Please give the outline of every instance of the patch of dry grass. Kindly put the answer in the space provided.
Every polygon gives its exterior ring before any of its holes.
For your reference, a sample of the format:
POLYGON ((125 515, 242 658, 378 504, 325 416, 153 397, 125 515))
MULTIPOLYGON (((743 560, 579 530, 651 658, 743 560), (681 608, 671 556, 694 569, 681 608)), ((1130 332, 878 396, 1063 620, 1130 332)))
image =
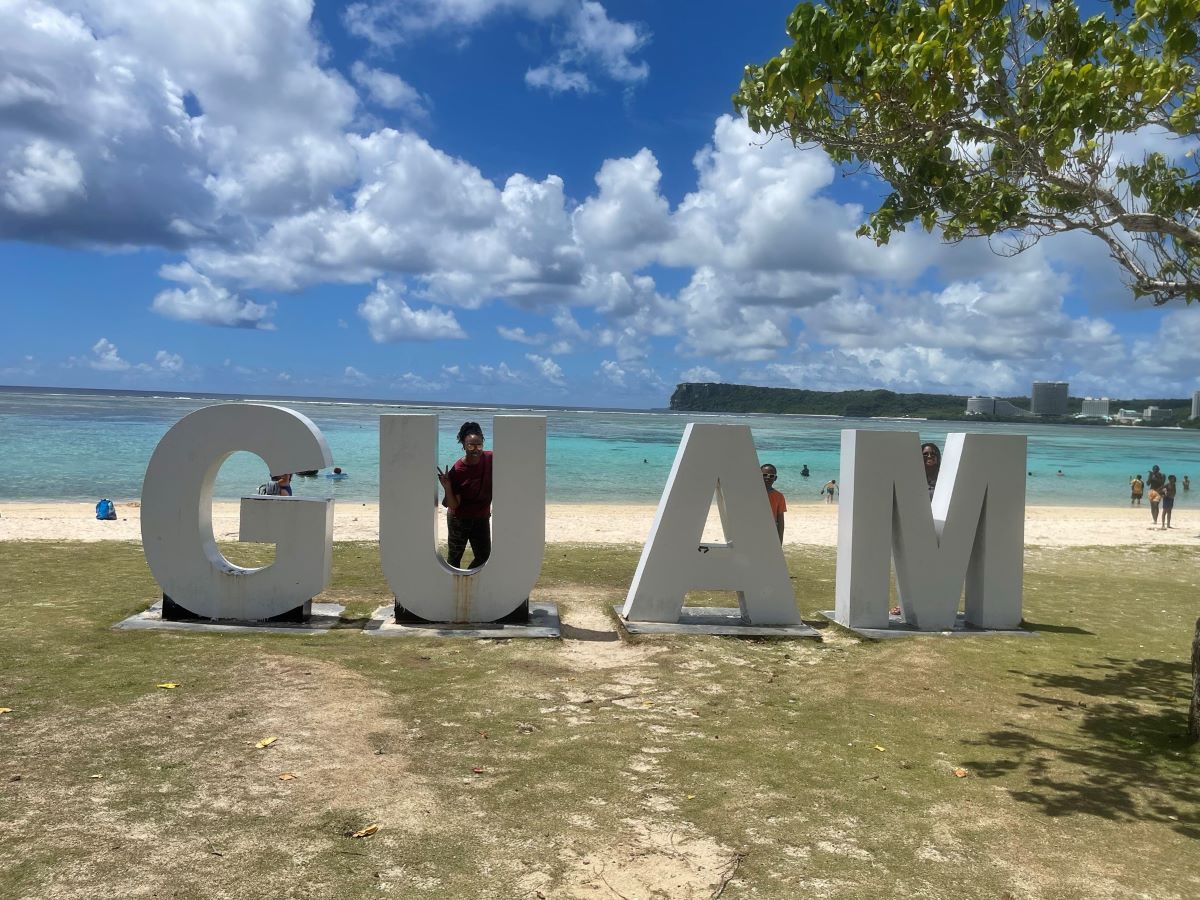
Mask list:
MULTIPOLYGON (((0 705, 14 710, 0 717, 0 897, 366 897, 715 897, 1189 897, 1200 894, 1200 789, 1195 750, 1186 747, 1187 657, 1200 573, 1187 550, 1030 550, 1025 613, 1039 636, 863 642, 829 626, 823 643, 619 636, 607 608, 621 599, 636 566, 637 548, 551 545, 536 597, 560 603, 563 641, 481 642, 367 638, 352 626, 388 596, 373 545, 338 544, 333 585, 323 598, 347 604, 346 627, 318 637, 114 632, 111 624, 148 604, 156 590, 135 544, 0 544, 0 705), (380 826, 371 838, 348 836, 371 822, 380 826)), ((832 604, 833 551, 803 548, 788 557, 805 617, 832 604)))

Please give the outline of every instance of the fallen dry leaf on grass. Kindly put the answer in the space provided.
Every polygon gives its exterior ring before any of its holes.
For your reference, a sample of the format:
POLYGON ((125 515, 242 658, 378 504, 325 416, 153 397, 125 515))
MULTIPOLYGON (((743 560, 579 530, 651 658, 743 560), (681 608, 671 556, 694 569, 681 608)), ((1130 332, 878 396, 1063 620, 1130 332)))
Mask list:
POLYGON ((262 739, 255 744, 255 749, 263 749, 270 746, 277 741, 277 737, 272 736, 262 739))
POLYGON ((4 707, 0 707, 0 714, 5 714, 13 712, 12 708, 4 707))
POLYGON ((287 781, 296 780, 299 776, 295 773, 290 772, 286 772, 278 775, 278 780, 287 781))
POLYGON ((379 825, 376 823, 372 823, 351 835, 352 838, 363 838, 368 837, 374 834, 378 831, 379 825))
POLYGON ((481 767, 473 767, 472 772, 475 774, 482 774, 486 771, 481 767))
POLYGON ((956 777, 961 778, 967 777, 969 773, 965 768, 958 767, 953 770, 953 773, 956 777))
POLYGON ((886 748, 878 744, 873 746, 873 749, 880 752, 886 752, 886 748))
POLYGON ((166 689, 175 689, 179 687, 181 683, 171 682, 166 682, 164 683, 160 683, 156 685, 157 688, 166 689))

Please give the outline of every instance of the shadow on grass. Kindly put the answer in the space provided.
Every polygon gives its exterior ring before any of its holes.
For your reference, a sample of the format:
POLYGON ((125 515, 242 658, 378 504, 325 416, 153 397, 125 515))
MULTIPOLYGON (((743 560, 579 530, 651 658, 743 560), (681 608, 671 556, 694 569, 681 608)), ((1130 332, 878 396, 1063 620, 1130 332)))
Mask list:
POLYGON ((1094 632, 1075 626, 1056 624, 1031 622, 1027 620, 1022 620, 1021 627, 1034 632, 1057 633, 1090 636, 1094 636, 1094 632))
POLYGON ((994 731, 965 744, 1005 751, 1007 758, 963 762, 981 778, 1023 775, 1029 787, 1010 792, 1015 799, 1038 806, 1048 816, 1087 814, 1115 821, 1159 822, 1185 836, 1200 840, 1200 787, 1186 735, 1187 699, 1190 695, 1190 671, 1186 663, 1147 659, 1108 658, 1094 665, 1081 665, 1069 673, 1023 673, 1047 693, 1019 693, 1024 708, 1041 710, 1041 726, 994 731), (1047 717, 1076 719, 1078 725, 1059 730, 1047 727, 1047 717), (1086 702, 1053 696, 1055 692, 1086 694, 1086 702))

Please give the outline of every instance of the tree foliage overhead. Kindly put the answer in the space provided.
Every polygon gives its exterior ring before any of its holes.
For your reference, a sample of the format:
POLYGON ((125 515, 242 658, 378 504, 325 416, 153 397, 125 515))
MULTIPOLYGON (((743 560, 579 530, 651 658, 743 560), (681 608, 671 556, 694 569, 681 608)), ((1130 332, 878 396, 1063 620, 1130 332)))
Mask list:
POLYGON ((763 65, 747 66, 734 102, 758 133, 786 136, 798 145, 817 143, 838 163, 864 165, 891 184, 891 192, 859 231, 882 243, 913 220, 953 241, 972 236, 996 236, 1013 253, 1054 232, 1085 231, 1101 239, 1127 275, 1135 293, 1156 303, 1200 298, 1200 173, 1193 153, 1200 114, 1200 0, 1108 0, 1109 13, 1083 18, 1071 0, 1023 6, 1001 0, 826 0, 825 5, 802 3, 790 14, 786 30, 793 43, 763 65), (1132 152, 1154 138, 1179 152, 1132 152))

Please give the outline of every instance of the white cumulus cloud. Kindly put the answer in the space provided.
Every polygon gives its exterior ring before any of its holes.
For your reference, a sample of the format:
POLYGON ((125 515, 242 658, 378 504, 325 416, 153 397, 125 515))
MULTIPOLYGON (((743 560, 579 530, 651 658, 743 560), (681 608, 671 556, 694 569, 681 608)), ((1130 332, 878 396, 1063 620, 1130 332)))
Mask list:
POLYGON ((680 372, 679 377, 681 382, 702 383, 715 383, 721 381, 721 377, 717 371, 705 366, 696 366, 680 372))
POLYGON ((56 147, 45 141, 38 139, 30 142, 18 153, 13 154, 12 167, 0 177, 0 194, 6 207, 15 213, 42 216, 62 208, 71 198, 85 194, 83 171, 71 149, 64 147, 56 147))
POLYGON ((412 119, 425 119, 428 115, 428 100, 402 78, 392 73, 366 65, 361 61, 355 61, 351 70, 354 80, 367 91, 370 98, 379 105, 389 109, 396 110, 412 119))
POLYGON ((603 360, 600 365, 597 374, 602 380, 616 387, 623 388, 627 386, 626 380, 627 376, 626 372, 619 363, 613 360, 603 360))
POLYGON ((378 343, 389 343, 401 341, 424 341, 444 339, 466 339, 466 335, 452 312, 434 307, 418 310, 412 309, 390 284, 380 282, 359 307, 357 312, 367 323, 371 338, 378 343))
POLYGON ((117 372, 131 369, 131 364, 120 357, 117 347, 105 337, 101 337, 92 347, 92 356, 86 359, 86 364, 99 371, 117 372))
POLYGON ((184 364, 183 357, 179 354, 175 353, 171 353, 165 350, 158 350, 155 356, 155 362, 159 370, 165 373, 174 374, 178 374, 183 370, 184 364))
POLYGON ((238 296, 227 289, 214 284, 209 278, 197 272, 189 265, 163 267, 165 276, 189 285, 186 289, 174 288, 162 291, 153 299, 152 308, 158 314, 181 321, 197 322, 216 326, 270 330, 275 327, 269 320, 275 309, 274 304, 261 304, 238 296))
POLYGON ((595 0, 394 0, 371 0, 349 4, 342 17, 348 31, 380 49, 394 48, 429 33, 456 34, 461 41, 469 31, 498 13, 515 13, 538 23, 553 25, 548 36, 558 49, 550 60, 527 71, 525 79, 527 85, 556 92, 573 91, 583 93, 593 89, 592 74, 627 86, 647 79, 649 65, 634 58, 651 37, 643 24, 612 19, 603 5, 595 0))
POLYGON ((536 371, 541 379, 555 386, 564 386, 566 382, 564 373, 561 367, 551 358, 530 353, 526 355, 526 359, 533 364, 536 371))

